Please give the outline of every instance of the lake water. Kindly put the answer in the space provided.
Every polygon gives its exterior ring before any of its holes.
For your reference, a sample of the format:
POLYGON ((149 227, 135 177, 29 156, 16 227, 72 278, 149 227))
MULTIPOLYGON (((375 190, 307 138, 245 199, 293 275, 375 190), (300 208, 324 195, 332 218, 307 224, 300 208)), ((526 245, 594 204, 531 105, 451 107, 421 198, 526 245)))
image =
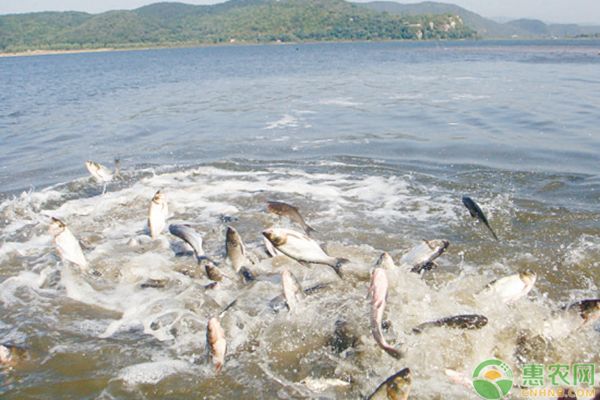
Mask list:
POLYGON ((28 347, 29 359, 12 371, 0 371, 0 396, 10 399, 37 398, 358 398, 369 394, 388 376, 406 366, 413 371, 413 395, 418 399, 477 398, 473 391, 448 381, 444 367, 470 373, 479 362, 493 356, 507 361, 519 378, 523 360, 550 363, 600 362, 598 326, 579 327, 559 310, 572 301, 600 296, 600 40, 567 41, 398 42, 215 47, 0 58, 0 340, 28 347), (160 188, 169 199, 169 223, 187 222, 202 234, 206 253, 233 275, 223 257, 226 225, 236 226, 250 252, 261 253, 261 231, 274 223, 293 226, 264 212, 267 199, 294 203, 317 232, 314 236, 332 255, 350 258, 343 281, 321 264, 307 268, 289 259, 261 259, 252 267, 264 274, 279 272, 285 264, 305 287, 328 281, 330 288, 304 299, 302 313, 272 312, 268 302, 282 291, 275 278, 249 285, 231 281, 212 291, 205 290, 206 276, 191 278, 177 271, 195 265, 192 257, 174 255, 181 241, 167 233, 151 242, 144 232, 150 198, 160 188), (436 269, 421 276, 392 270, 386 317, 393 324, 385 337, 406 349, 406 357, 397 361, 377 348, 369 327, 368 272, 383 250, 396 259, 423 239, 447 239, 451 243, 436 269), (529 296, 509 305, 473 297, 488 281, 528 269, 537 273, 537 282, 529 296), (48 230, 51 215, 62 219, 85 245, 84 252, 97 275, 82 274, 60 261, 48 230), (221 317, 229 346, 225 367, 219 376, 204 361, 206 321, 239 296, 237 305, 221 317), (481 312, 491 321, 479 331, 437 329, 417 336, 410 329, 421 322, 450 315, 481 312), (90 158, 112 168, 114 158, 121 159, 123 180, 109 183, 106 191, 89 176, 83 163, 90 158), (337 320, 347 321, 359 339, 353 349, 338 355, 328 344, 337 320), (469 216, 460 199, 466 193, 480 203, 500 241, 469 216), (305 378, 337 378, 350 383, 316 390, 305 378), (148 278, 168 280, 165 289, 140 289, 148 278), (532 343, 525 358, 522 342, 532 343))

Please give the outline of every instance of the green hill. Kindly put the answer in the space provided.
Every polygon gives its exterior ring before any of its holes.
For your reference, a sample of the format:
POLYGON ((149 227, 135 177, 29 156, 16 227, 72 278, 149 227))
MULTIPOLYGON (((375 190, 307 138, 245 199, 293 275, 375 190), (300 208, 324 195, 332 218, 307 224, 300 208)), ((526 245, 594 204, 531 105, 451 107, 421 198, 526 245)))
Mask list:
POLYGON ((16 14, 0 16, 0 51, 9 52, 43 49, 72 49, 199 44, 234 42, 250 43, 304 41, 339 40, 435 39, 475 37, 475 32, 464 25, 461 19, 449 14, 433 15, 396 15, 369 9, 341 0, 233 0, 210 6, 197 6, 178 3, 157 3, 129 11, 111 11, 99 14, 63 12, 16 14))

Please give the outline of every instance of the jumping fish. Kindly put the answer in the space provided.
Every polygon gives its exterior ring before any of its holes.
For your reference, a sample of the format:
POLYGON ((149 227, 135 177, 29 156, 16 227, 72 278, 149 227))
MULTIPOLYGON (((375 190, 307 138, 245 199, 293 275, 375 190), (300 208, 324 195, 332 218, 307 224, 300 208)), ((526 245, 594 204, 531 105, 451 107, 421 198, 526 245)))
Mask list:
POLYGON ((281 278, 283 290, 283 292, 287 306, 290 311, 294 311, 298 307, 298 303, 304 298, 304 292, 300 284, 297 279, 288 269, 284 269, 281 274, 281 278))
POLYGON ((169 227, 169 232, 175 236, 181 239, 190 245, 194 251, 196 258, 198 259, 204 256, 203 243, 202 236, 193 229, 190 225, 184 224, 170 224, 169 227))
POLYGON ((224 329, 222 328, 218 318, 213 317, 208 321, 206 337, 207 347, 207 351, 211 358, 217 373, 221 371, 224 364, 227 346, 224 329))
POLYGON ((408 252, 401 257, 400 262, 401 265, 405 265, 411 268, 411 272, 420 273, 425 270, 429 270, 436 266, 434 260, 444 253, 450 243, 446 240, 423 240, 420 244, 414 247, 408 252))
POLYGON ((472 330, 481 328, 487 324, 488 320, 485 316, 476 314, 466 314, 460 315, 442 318, 434 321, 429 321, 421 324, 412 329, 414 333, 422 333, 424 329, 431 327, 446 327, 456 329, 461 329, 472 330))
POLYGON ((327 255, 318 243, 306 235, 292 230, 280 228, 272 228, 261 232, 275 247, 278 250, 284 254, 302 263, 310 263, 327 265, 333 268, 337 274, 341 277, 341 266, 350 261, 343 258, 337 258, 327 255))
POLYGON ((368 400, 407 400, 411 389, 412 380, 411 377, 411 372, 409 368, 405 368, 386 379, 375 391, 375 392, 368 397, 368 400))
POLYGON ((232 227, 228 225, 226 233, 226 254, 236 272, 240 272, 242 267, 248 267, 251 263, 248 258, 245 246, 240 236, 236 230, 232 227))
POLYGON ((150 204, 148 216, 148 225, 152 239, 157 239, 165 227, 166 225, 166 219, 168 215, 168 207, 165 195, 159 190, 154 195, 150 204))
POLYGON ((116 159, 114 161, 115 165, 115 169, 114 173, 102 164, 89 160, 85 161, 85 165, 88 171, 97 182, 102 183, 107 183, 113 180, 113 178, 117 178, 120 177, 120 160, 116 159))
POLYGON ((522 272, 520 273, 501 278, 490 282, 482 292, 482 294, 493 296, 504 303, 512 303, 525 296, 531 291, 536 281, 537 275, 533 272, 522 272))
POLYGON ((269 201, 267 205, 267 211, 279 216, 283 216, 289 218, 290 220, 299 224, 307 235, 317 231, 306 223, 296 207, 286 203, 282 202, 273 201, 269 201))
POLYGON ((0 344, 0 366, 13 367, 17 365, 21 361, 27 357, 27 351, 25 348, 9 344, 0 344))
POLYGON ((591 324, 600 318, 600 299, 586 299, 567 305, 564 309, 568 311, 576 311, 583 320, 584 320, 583 325, 587 325, 591 324))
POLYGON ((54 236, 53 240, 60 257, 65 260, 77 265, 83 269, 87 268, 88 264, 82 251, 80 244, 65 224, 59 219, 52 217, 52 221, 49 228, 49 233, 54 236))
POLYGON ((471 216, 478 219, 480 221, 487 227, 495 239, 495 240, 499 240, 497 236, 491 227, 485 215, 479 206, 474 200, 467 196, 463 196, 462 201, 466 208, 468 209, 471 216))
POLYGON ((371 312, 370 317, 371 331, 376 342, 382 349, 395 358, 401 358, 403 353, 387 343, 383 335, 381 328, 386 301, 388 288, 388 280, 386 272, 383 268, 374 268, 371 277, 371 281, 369 289, 369 296, 371 299, 371 312))

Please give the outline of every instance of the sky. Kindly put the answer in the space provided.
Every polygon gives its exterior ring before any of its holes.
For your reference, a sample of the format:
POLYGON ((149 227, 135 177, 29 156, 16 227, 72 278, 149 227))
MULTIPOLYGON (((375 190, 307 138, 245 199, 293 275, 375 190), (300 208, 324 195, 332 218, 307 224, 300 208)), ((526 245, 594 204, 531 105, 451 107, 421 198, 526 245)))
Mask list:
MULTIPOLYGON (((489 18, 536 18, 548 22, 591 24, 600 24, 600 0, 439 0, 448 3, 452 3, 489 18)), ((64 11, 69 10, 96 13, 116 9, 131 9, 156 2, 160 0, 0 0, 0 14, 32 12, 39 11, 64 11)), ((213 4, 223 1, 213 0, 184 0, 180 2, 192 4, 213 4)), ((398 0, 399 3, 417 3, 423 0, 398 0)), ((357 2, 365 2, 370 0, 353 0, 357 2)))

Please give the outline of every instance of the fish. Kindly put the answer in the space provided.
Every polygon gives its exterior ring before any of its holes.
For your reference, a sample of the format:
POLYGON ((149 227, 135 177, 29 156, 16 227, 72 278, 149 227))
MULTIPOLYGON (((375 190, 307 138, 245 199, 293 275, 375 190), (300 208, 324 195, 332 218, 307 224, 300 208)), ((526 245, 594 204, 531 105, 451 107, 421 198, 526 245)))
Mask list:
POLYGON ((226 257, 230 260, 231 264, 236 272, 240 272, 241 267, 246 267, 251 264, 250 260, 248 258, 245 246, 240 236, 236 230, 232 227, 228 225, 226 233, 226 257))
POLYGON ((387 343, 383 335, 381 328, 386 301, 388 288, 388 280, 386 272, 383 268, 374 268, 371 275, 371 280, 369 288, 368 295, 371 299, 371 308, 370 321, 372 334, 375 340, 380 347, 394 358, 400 358, 403 356, 402 352, 387 343))
POLYGON ((148 216, 148 226, 150 231, 150 235, 152 239, 157 239, 165 227, 166 225, 166 219, 168 215, 168 207, 165 195, 159 190, 155 194, 152 199, 150 204, 148 216))
POLYGON ((306 235, 302 233, 287 229, 279 228, 270 228, 262 232, 263 236, 267 238, 274 246, 277 250, 301 263, 305 264, 310 263, 327 265, 334 269, 338 276, 342 277, 341 266, 351 261, 347 259, 329 256, 321 247, 318 243, 306 235))
POLYGON ((424 271, 429 270, 436 266, 434 260, 445 252, 449 245, 449 241, 445 240, 425 240, 423 239, 421 243, 413 248, 401 257, 400 262, 401 265, 405 265, 411 268, 410 272, 420 273, 424 271))
POLYGON ((84 255, 79 242, 65 224, 59 219, 52 217, 49 229, 49 233, 54 236, 53 241, 60 256, 63 261, 68 261, 84 269, 88 268, 88 263, 84 255))
POLYGON ((209 319, 207 326, 206 341, 207 351, 215 367, 216 374, 218 373, 223 369, 227 347, 227 342, 225 337, 225 333, 217 317, 213 317, 209 319))
POLYGON ((208 259, 203 259, 205 260, 201 261, 204 266, 206 274, 209 279, 213 281, 220 282, 222 281, 224 276, 216 265, 208 259))
POLYGON ((0 344, 0 366, 13 367, 15 366, 27 357, 28 350, 22 347, 9 344, 0 344))
POLYGON ((293 311, 298 308, 298 304, 304 297, 304 292, 300 284, 297 279, 288 269, 284 269, 281 273, 281 279, 284 297, 289 311, 293 311))
POLYGON ((491 227, 485 215, 479 206, 474 200, 467 196, 463 196, 462 201, 465 206, 469 211, 470 215, 474 218, 476 218, 484 224, 488 228, 495 240, 499 240, 496 234, 491 227))
POLYGON ((429 321, 421 324, 412 329, 414 333, 422 333, 426 328, 433 327, 446 327, 456 329, 463 329, 470 330, 479 329, 488 324, 488 320, 485 316, 476 314, 466 314, 460 315, 446 317, 433 321, 429 321))
POLYGON ((268 201, 267 206, 267 211, 276 215, 286 217, 292 221, 300 225, 307 235, 309 235, 317 231, 306 223, 296 207, 289 204, 283 202, 273 201, 268 201))
POLYGON ((120 160, 115 159, 115 169, 114 173, 109 169, 103 165, 99 163, 89 160, 85 161, 85 165, 88 171, 97 182, 102 183, 107 183, 111 181, 115 178, 120 177, 120 160))
POLYGON ((203 243, 202 236, 193 229, 190 225, 184 224, 170 224, 169 227, 169 231, 172 235, 176 236, 187 243, 191 246, 197 259, 198 259, 204 256, 203 243))
POLYGON ((587 325, 591 324, 600 319, 600 299, 585 299, 568 305, 563 308, 567 311, 576 311, 583 320, 583 325, 587 325))
POLYGON ((407 400, 411 389, 412 381, 411 372, 409 368, 404 368, 388 378, 368 397, 368 400, 407 400))
POLYGON ((494 296, 504 303, 512 303, 525 296, 531 291, 536 281, 537 275, 533 272, 527 271, 501 278, 493 281, 487 284, 485 289, 480 293, 485 295, 494 296))

